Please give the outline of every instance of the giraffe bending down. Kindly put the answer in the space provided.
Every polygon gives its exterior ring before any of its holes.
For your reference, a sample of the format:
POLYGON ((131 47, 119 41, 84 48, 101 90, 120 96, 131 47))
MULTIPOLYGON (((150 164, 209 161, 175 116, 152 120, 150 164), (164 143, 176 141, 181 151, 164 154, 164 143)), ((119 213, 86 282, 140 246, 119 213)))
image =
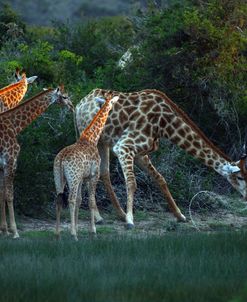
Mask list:
POLYGON ((163 93, 157 90, 145 90, 137 92, 125 93, 100 89, 95 89, 82 99, 76 107, 76 120, 79 131, 82 131, 95 113, 96 109, 96 105, 93 101, 95 97, 100 97, 106 93, 112 93, 113 96, 119 96, 119 101, 115 104, 100 138, 98 146, 101 159, 101 177, 112 202, 121 217, 125 218, 128 227, 133 227, 133 203, 134 193, 136 189, 136 181, 134 173, 134 163, 147 172, 159 187, 164 195, 167 199, 169 206, 174 215, 178 220, 185 221, 186 219, 176 204, 169 190, 166 182, 162 175, 158 172, 152 164, 148 155, 151 152, 157 150, 160 138, 164 137, 185 150, 193 156, 199 159, 207 166, 212 168, 228 180, 235 189, 239 191, 244 198, 247 199, 247 173, 245 159, 243 158, 238 162, 233 162, 208 139, 184 112, 163 93), (109 168, 109 152, 110 148, 115 154, 119 160, 125 179, 127 190, 127 213, 126 216, 121 208, 110 181, 109 168))
POLYGON ((17 141, 17 135, 35 119, 45 111, 51 103, 55 103, 68 106, 70 109, 74 107, 67 96, 61 93, 60 88, 56 89, 49 89, 39 94, 10 110, 0 113, 0 193, 1 215, 1 225, 0 227, 3 232, 8 234, 5 206, 8 205, 10 221, 10 230, 14 233, 14 238, 18 238, 19 236, 16 226, 14 214, 13 201, 13 184, 14 176, 17 165, 17 159, 20 151, 20 147, 17 141))
POLYGON ((34 76, 27 78, 25 72, 22 72, 22 74, 20 77, 19 70, 20 69, 16 69, 15 74, 15 76, 16 82, 9 85, 1 89, 0 90, 0 113, 10 109, 16 106, 22 100, 26 93, 28 86, 28 84, 33 83, 37 77, 38 76, 34 76))
MULTIPOLYGON (((57 215, 56 233, 59 238, 60 233, 60 215, 65 185, 67 183, 69 190, 69 202, 71 221, 71 234, 77 241, 78 221, 78 214, 81 201, 81 191, 82 183, 86 181, 89 194, 89 205, 91 216, 91 223, 90 230, 92 233, 96 233, 95 220, 98 222, 103 220, 100 215, 96 206, 95 196, 96 186, 99 178, 100 162, 100 158, 97 147, 98 141, 113 104, 118 101, 118 97, 112 97, 109 94, 104 104, 86 128, 81 134, 80 138, 76 143, 61 150, 57 155, 54 161, 54 178, 57 196, 56 205, 56 217, 57 215)), ((102 99, 96 98, 96 106, 98 110, 98 102, 102 102, 102 99)))

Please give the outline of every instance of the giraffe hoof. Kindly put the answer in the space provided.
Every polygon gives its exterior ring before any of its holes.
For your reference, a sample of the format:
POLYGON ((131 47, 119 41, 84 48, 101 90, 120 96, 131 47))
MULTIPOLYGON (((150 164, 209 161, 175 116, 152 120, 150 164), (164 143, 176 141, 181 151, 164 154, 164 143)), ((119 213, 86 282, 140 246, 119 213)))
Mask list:
POLYGON ((91 238, 97 238, 97 233, 95 232, 91 232, 89 233, 91 238))
POLYGON ((126 225, 126 229, 129 230, 133 229, 135 227, 134 224, 128 223, 126 225))
POLYGON ((17 239, 20 238, 19 234, 17 232, 13 237, 13 239, 17 239))
POLYGON ((96 222, 97 225, 103 225, 104 223, 104 219, 103 218, 97 221, 96 222))
POLYGON ((177 221, 180 222, 185 222, 188 220, 186 218, 183 214, 179 213, 181 214, 177 217, 177 221))

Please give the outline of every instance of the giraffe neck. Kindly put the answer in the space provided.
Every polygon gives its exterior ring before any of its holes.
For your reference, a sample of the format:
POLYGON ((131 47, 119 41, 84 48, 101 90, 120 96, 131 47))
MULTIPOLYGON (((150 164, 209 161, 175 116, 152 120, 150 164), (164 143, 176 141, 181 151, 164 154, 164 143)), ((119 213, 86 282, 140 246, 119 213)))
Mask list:
POLYGON ((191 120, 186 120, 181 116, 172 114, 170 119, 166 126, 162 129, 161 133, 168 139, 172 142, 177 145, 191 155, 201 161, 207 166, 214 169, 218 173, 223 176, 226 176, 225 171, 225 167, 231 165, 232 160, 226 155, 209 140, 197 127, 191 120))
POLYGON ((222 152, 219 153, 216 148, 212 148, 212 144, 209 145, 207 142, 196 133, 191 131, 186 137, 182 139, 178 139, 177 135, 172 135, 170 138, 171 141, 176 144, 183 149, 188 153, 202 162, 207 166, 213 169, 222 176, 226 176, 226 167, 230 165, 232 161, 225 155, 223 157, 222 152))
POLYGON ((46 110, 51 103, 51 95, 52 89, 49 89, 35 96, 23 103, 19 105, 14 108, 4 112, 0 114, 0 118, 3 121, 11 122, 15 129, 16 135, 20 132, 26 127, 41 114, 46 110))
POLYGON ((0 90, 0 112, 10 109, 16 106, 23 98, 24 97, 27 90, 27 86, 28 86, 26 77, 24 76, 19 82, 12 84, 9 85, 1 89, 0 90))
POLYGON ((110 104, 110 100, 106 100, 104 104, 100 110, 98 112, 90 123, 81 134, 79 141, 80 139, 80 141, 85 139, 91 143, 95 145, 97 145, 98 141, 103 130, 105 124, 107 120, 109 112, 111 108, 110 104))

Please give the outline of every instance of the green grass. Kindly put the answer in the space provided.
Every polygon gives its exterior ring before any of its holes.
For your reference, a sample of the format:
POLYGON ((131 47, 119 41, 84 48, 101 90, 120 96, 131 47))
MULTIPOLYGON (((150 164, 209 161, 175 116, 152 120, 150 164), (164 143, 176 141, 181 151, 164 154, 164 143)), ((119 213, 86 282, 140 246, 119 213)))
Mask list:
POLYGON ((60 241, 56 241, 52 232, 27 232, 20 240, 16 240, 0 237, 0 301, 9 302, 47 301, 121 302, 144 301, 193 302, 211 301, 234 302, 247 301, 247 233, 242 232, 209 234, 185 234, 181 235, 173 234, 142 238, 135 238, 114 236, 110 234, 99 234, 95 239, 80 233, 79 242, 74 242, 66 232, 60 241))

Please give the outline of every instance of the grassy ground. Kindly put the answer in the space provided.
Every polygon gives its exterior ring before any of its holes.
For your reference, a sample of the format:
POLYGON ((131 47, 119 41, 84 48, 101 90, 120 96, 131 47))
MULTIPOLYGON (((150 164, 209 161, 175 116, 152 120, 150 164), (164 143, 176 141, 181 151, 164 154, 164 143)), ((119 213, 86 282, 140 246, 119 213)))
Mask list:
POLYGON ((29 231, 22 234, 22 239, 16 240, 0 237, 0 301, 10 302, 47 301, 73 301, 95 302, 168 301, 198 302, 207 301, 238 302, 247 301, 247 233, 243 231, 218 233, 194 233, 186 234, 170 233, 163 235, 131 236, 107 234, 101 231, 95 239, 84 233, 81 233, 79 242, 74 242, 66 231, 59 242, 55 240, 53 232, 49 231, 29 231))

